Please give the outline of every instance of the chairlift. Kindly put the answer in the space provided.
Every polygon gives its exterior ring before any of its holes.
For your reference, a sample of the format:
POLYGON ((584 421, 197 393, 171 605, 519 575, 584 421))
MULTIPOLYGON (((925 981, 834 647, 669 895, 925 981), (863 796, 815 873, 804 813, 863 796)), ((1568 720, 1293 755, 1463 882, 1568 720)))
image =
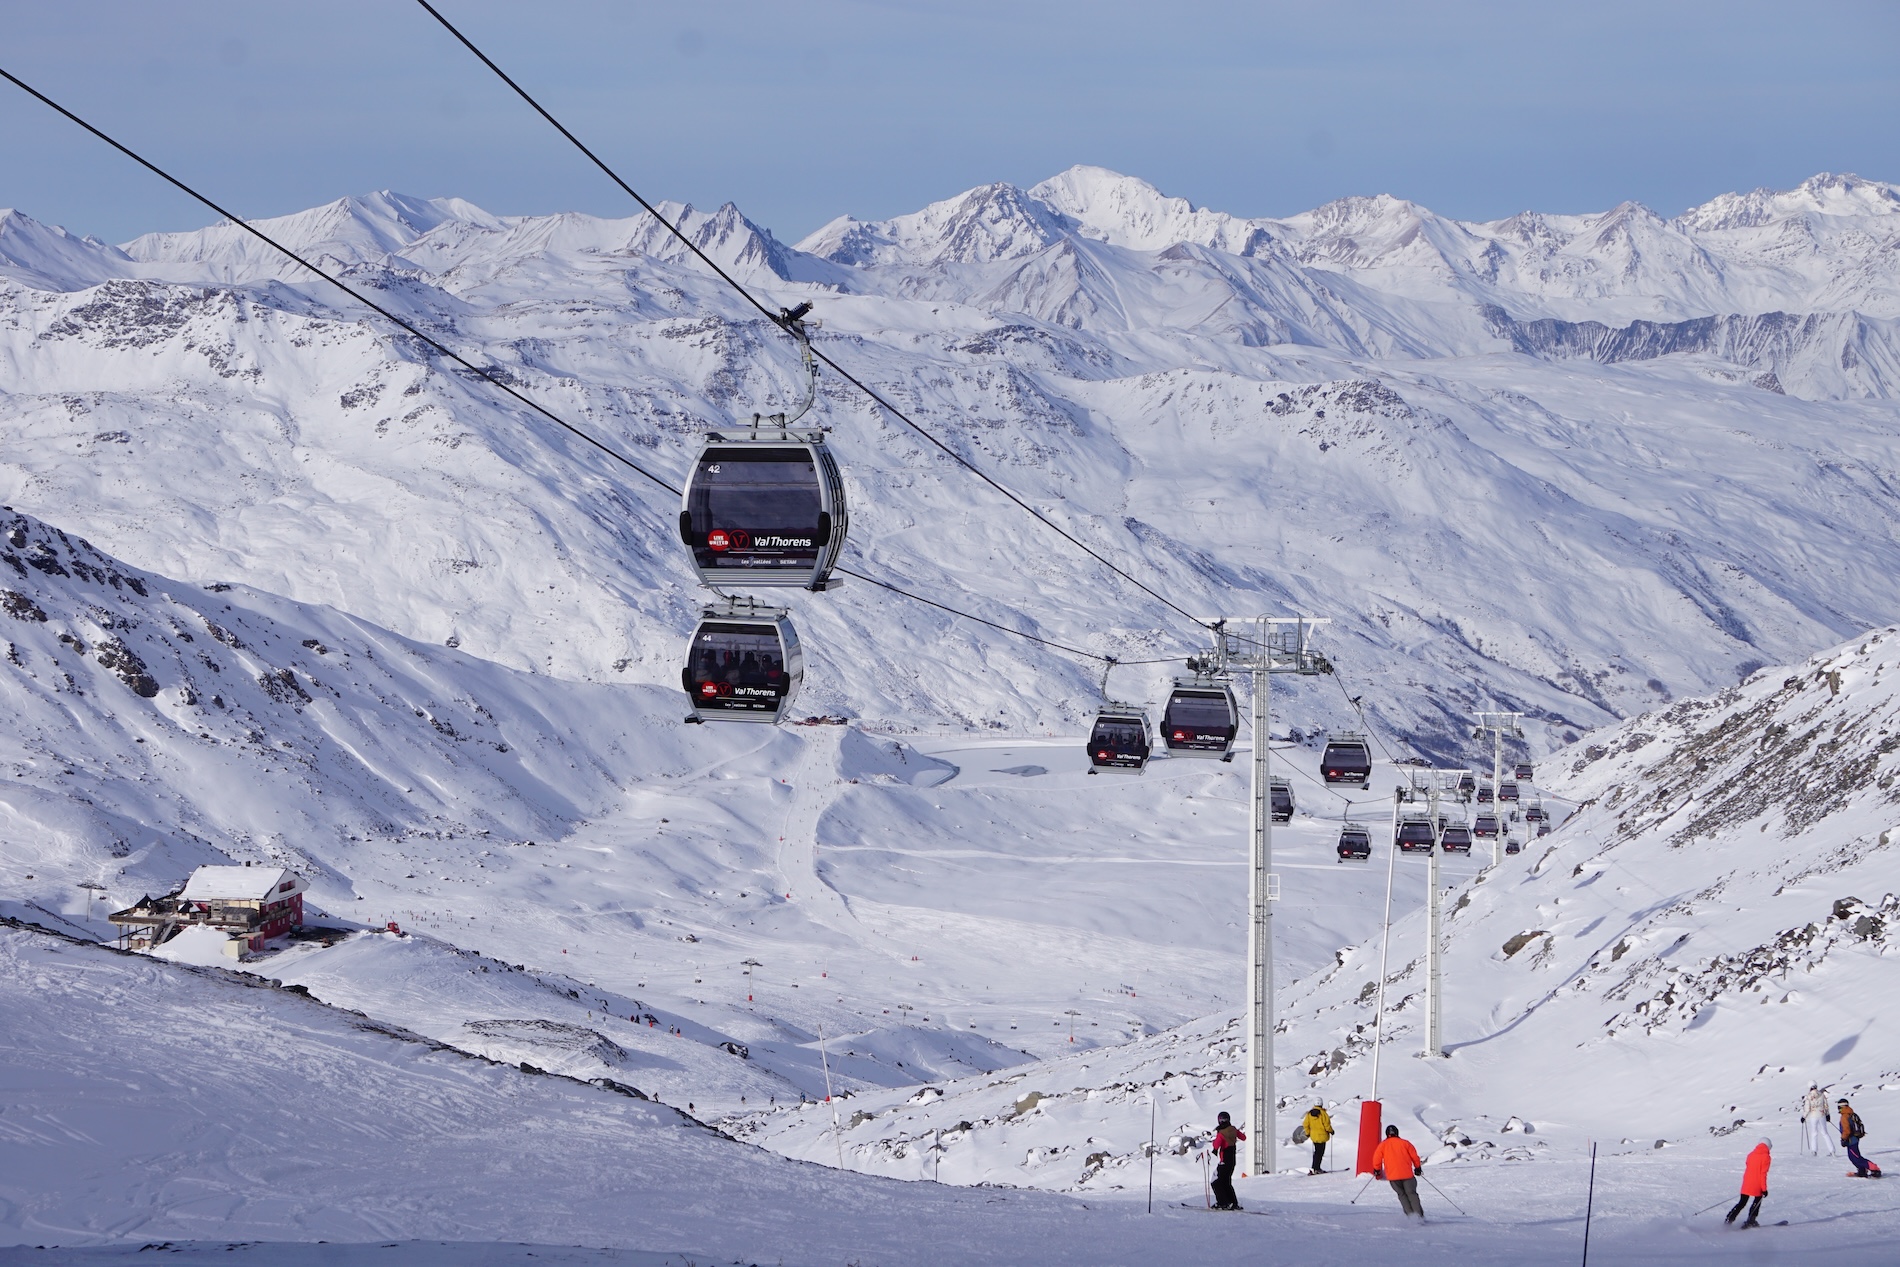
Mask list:
POLYGON ((1290 783, 1285 779, 1278 776, 1271 776, 1269 781, 1270 785, 1270 813, 1271 821, 1277 823, 1289 822, 1293 816, 1295 807, 1294 797, 1290 783))
POLYGON ((1339 861, 1370 859, 1371 841, 1370 833, 1365 827, 1353 824, 1348 824, 1342 827, 1336 848, 1339 861))
POLYGON ((1475 838, 1486 839, 1492 839, 1497 837, 1499 833, 1499 818, 1494 814, 1488 812, 1477 815, 1473 823, 1472 831, 1475 838))
POLYGON ((1144 710, 1136 706, 1110 702, 1099 711, 1092 726, 1087 747, 1092 774, 1104 770, 1139 774, 1144 769, 1153 748, 1149 722, 1144 710))
POLYGON ((802 652, 787 611, 729 599, 725 604, 705 608, 689 643, 687 662, 681 680, 694 708, 693 721, 778 722, 788 713, 802 680, 802 652))
POLYGON ((1437 841, 1436 829, 1430 817, 1418 816, 1401 819, 1397 827, 1394 844, 1400 852, 1431 852, 1437 841))
POLYGON ((815 397, 815 367, 805 330, 806 303, 775 319, 801 343, 807 375, 806 394, 795 412, 754 417, 746 434, 710 433, 703 439, 682 494, 680 531, 702 583, 710 586, 751 587, 800 587, 820 592, 838 583, 831 575, 844 545, 848 523, 843 482, 822 430, 793 430, 793 424, 809 410, 815 397))
POLYGON ((1320 762, 1322 776, 1328 785, 1355 785, 1363 789, 1369 789, 1373 763, 1365 735, 1349 732, 1329 734, 1320 762))
MULTIPOLYGON (((1200 671, 1199 661, 1190 661, 1194 676, 1176 678, 1162 719, 1162 735, 1170 756, 1231 760, 1233 743, 1238 732, 1239 710, 1231 685, 1223 673, 1200 671)), ((1267 743, 1267 736, 1256 736, 1256 742, 1267 743)))

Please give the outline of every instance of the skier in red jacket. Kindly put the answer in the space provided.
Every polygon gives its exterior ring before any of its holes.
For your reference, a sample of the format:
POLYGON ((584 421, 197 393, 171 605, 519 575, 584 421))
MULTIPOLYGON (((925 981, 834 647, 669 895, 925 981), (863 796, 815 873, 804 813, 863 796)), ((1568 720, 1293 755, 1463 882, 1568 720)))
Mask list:
POLYGON ((1246 1140, 1245 1133, 1232 1125, 1229 1113, 1224 1111, 1218 1114, 1218 1125, 1209 1146, 1218 1161, 1212 1185, 1215 1210, 1241 1210, 1232 1182, 1237 1160, 1237 1143, 1246 1140))
POLYGON ((1752 1197, 1753 1203, 1743 1227, 1756 1227, 1763 1199, 1768 1195, 1767 1179, 1771 1163, 1771 1141, 1765 1138, 1760 1140, 1747 1157, 1739 1198, 1726 1217, 1726 1223, 1732 1224, 1752 1197))
POLYGON ((1414 1146, 1400 1136, 1397 1125, 1387 1125, 1384 1137, 1374 1151, 1371 1159, 1374 1175, 1386 1179, 1398 1196, 1404 1215, 1424 1218, 1422 1205, 1417 1194, 1417 1174, 1423 1164, 1414 1146))

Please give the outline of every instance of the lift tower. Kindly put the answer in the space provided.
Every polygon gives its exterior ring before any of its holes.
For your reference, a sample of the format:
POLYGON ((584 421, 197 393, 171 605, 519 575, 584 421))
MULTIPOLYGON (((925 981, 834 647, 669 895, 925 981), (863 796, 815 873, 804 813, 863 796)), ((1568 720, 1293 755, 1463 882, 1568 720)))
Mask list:
POLYGON ((1493 736, 1494 754, 1492 787, 1493 811, 1499 827, 1493 845, 1493 866, 1500 865, 1504 859, 1507 834, 1507 826, 1501 797, 1502 743, 1506 736, 1521 740, 1524 736, 1519 722, 1524 715, 1520 712, 1481 712, 1474 714, 1478 722, 1472 738, 1482 738, 1487 731, 1493 736))
POLYGON ((1330 621, 1305 616, 1282 618, 1263 616, 1218 623, 1221 657, 1227 667, 1252 673, 1252 719, 1254 746, 1252 761, 1247 1076, 1248 1174, 1272 1173, 1275 1163, 1277 1097, 1275 1093, 1272 901, 1278 900, 1277 877, 1271 874, 1270 715, 1271 676, 1277 674, 1319 675, 1332 672, 1332 664, 1309 647, 1314 629, 1330 621))

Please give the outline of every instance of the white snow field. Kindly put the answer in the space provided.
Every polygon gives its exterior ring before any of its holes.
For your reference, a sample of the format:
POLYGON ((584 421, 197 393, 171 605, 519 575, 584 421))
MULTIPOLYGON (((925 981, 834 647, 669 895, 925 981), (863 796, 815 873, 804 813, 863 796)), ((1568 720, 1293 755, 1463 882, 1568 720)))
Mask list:
MULTIPOLYGON (((700 601, 674 530, 678 500, 546 427, 225 226, 104 247, 9 212, 0 222, 0 643, 0 913, 78 940, 13 928, 1 957, 1 1262, 114 1262, 166 1241, 175 1260, 306 1262, 1122 1262, 1260 1251, 1303 1262, 1550 1262, 1580 1253, 1588 1142, 1600 1144, 1591 1256, 1647 1263, 1884 1249, 1900 1206, 1832 1160, 1796 1158, 1792 1105, 1811 1080, 1852 1096, 1891 1161, 1900 1081, 1885 1023, 1894 773, 1893 619, 1897 189, 1847 176, 1719 199, 1668 221, 1641 208, 1462 225, 1390 198, 1350 200, 1276 222, 1200 210, 1129 177, 1078 167, 1028 191, 993 185, 884 223, 836 222, 792 249, 736 211, 669 210, 773 304, 814 301, 821 345, 1042 511, 1195 614, 1320 613, 1337 680, 1275 685, 1274 758, 1300 805, 1277 830, 1280 1140, 1317 1095, 1348 1133, 1370 1082, 1368 1046, 1395 759, 1475 763, 1468 709, 1522 708, 1557 832, 1487 873, 1488 854, 1447 860, 1445 1059, 1417 1059, 1424 860, 1398 859, 1382 1091, 1387 1113, 1431 1157, 1425 1229, 1344 1174, 1308 1178, 1294 1146, 1240 1194, 1275 1222, 1206 1215, 1194 1147, 1221 1108, 1238 1109, 1248 762, 1156 761, 1141 778, 1088 775, 1080 735, 1099 698, 1101 666, 863 585, 789 598, 807 648, 806 727, 683 726, 679 648, 700 601), (212 947, 114 955, 105 913, 222 862, 295 867, 327 933, 225 971, 212 947), (1770 1228, 1733 1243, 1714 1212, 1759 1133, 1777 1141, 1770 1228), (1379 768, 1354 805, 1318 783, 1318 733, 1359 718, 1371 716, 1379 768), (1343 813, 1373 826, 1370 864, 1334 860, 1343 813), (1158 1215, 1143 1214, 1153 1093, 1158 1215)), ((783 406, 797 384, 785 340, 644 220, 496 217, 460 201, 375 194, 266 225, 673 482, 701 429, 783 406)), ((1193 625, 1089 561, 827 375, 819 400, 853 496, 850 566, 1011 628, 1137 662, 1195 651, 1193 625)), ((1126 664, 1109 694, 1158 704, 1172 667, 1126 664)))

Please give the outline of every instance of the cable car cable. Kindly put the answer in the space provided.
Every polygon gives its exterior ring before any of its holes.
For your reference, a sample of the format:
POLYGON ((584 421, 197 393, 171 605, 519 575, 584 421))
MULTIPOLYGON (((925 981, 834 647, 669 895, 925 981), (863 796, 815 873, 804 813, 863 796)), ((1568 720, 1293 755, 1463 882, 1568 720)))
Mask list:
MULTIPOLYGON (((773 311, 723 268, 638 192, 427 0, 416 0, 421 7, 602 172, 723 281, 776 325, 782 325, 773 311)), ((812 354, 875 403, 1027 513, 1111 571, 1198 627, 1209 628, 1209 624, 1147 585, 1066 530, 954 450, 823 351, 813 347, 812 354)))
POLYGON ((650 481, 678 496, 679 490, 660 477, 561 418, 430 335, 242 219, 1 67, 0 76, 233 224, 380 315, 520 403, 650 481))
POLYGON ((1071 646, 1037 635, 1018 630, 949 606, 840 565, 834 570, 917 602, 998 630, 1002 632, 1078 656, 1102 662, 1109 662, 1112 658, 1071 646))
MULTIPOLYGON (((680 488, 562 418, 432 336, 249 223, 0 66, 1 77, 242 230, 352 298, 523 405, 674 496, 680 496, 680 488)), ((1092 660, 1103 661, 1108 657, 1009 627, 922 596, 850 569, 838 568, 842 572, 896 594, 1009 634, 1092 660)), ((1173 662, 1168 660, 1126 661, 1120 663, 1145 664, 1173 662)))

